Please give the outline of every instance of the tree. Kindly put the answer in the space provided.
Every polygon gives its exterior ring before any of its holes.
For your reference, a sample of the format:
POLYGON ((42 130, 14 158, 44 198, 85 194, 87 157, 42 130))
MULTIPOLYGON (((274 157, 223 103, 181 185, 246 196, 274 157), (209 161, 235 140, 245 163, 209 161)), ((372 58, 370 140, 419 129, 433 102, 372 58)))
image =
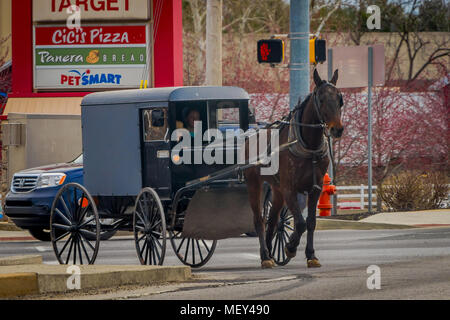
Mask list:
POLYGON ((445 2, 444 0, 425 0, 420 4, 419 9, 418 17, 419 23, 419 31, 433 31, 450 32, 450 4, 445 2))
MULTIPOLYGON (((448 108, 443 90, 439 91, 404 92, 399 88, 382 87, 374 89, 373 114, 373 164, 373 182, 379 186, 386 178, 402 169, 419 169, 425 172, 441 169, 448 170, 449 137, 448 122, 448 108)), ((334 144, 335 152, 336 182, 349 182, 356 177, 367 178, 367 97, 365 93, 353 91, 344 93, 345 104, 343 118, 346 131, 342 138, 334 144)))
MULTIPOLYGON (((222 30, 224 34, 224 39, 228 35, 238 36, 242 40, 243 35, 254 33, 287 33, 289 29, 289 5, 282 0, 269 0, 260 2, 256 2, 251 0, 228 0, 223 2, 223 25, 222 30)), ((206 15, 206 0, 183 0, 183 17, 185 52, 185 83, 189 85, 204 83, 205 56, 206 46, 206 25, 205 21, 206 15)), ((242 52, 244 43, 240 41, 235 44, 239 47, 234 51, 242 52)))
POLYGON ((429 65, 442 64, 448 66, 448 60, 450 56, 450 40, 447 34, 440 37, 433 37, 422 34, 418 31, 422 31, 421 24, 421 18, 416 13, 421 6, 421 1, 415 0, 410 0, 401 2, 397 0, 396 5, 403 8, 404 12, 403 16, 397 16, 390 12, 390 18, 400 39, 396 45, 395 54, 389 67, 386 74, 388 80, 395 78, 406 79, 409 83, 418 79, 424 74, 429 65), (400 60, 402 50, 406 51, 407 75, 399 74, 395 75, 394 72, 400 60), (433 50, 427 50, 432 44, 433 50))

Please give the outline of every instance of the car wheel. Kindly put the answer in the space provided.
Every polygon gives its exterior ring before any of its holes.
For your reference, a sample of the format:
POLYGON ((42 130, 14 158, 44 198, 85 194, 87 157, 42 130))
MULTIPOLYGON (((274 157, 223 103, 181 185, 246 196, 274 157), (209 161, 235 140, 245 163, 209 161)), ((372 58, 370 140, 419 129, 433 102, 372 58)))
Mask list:
POLYGON ((50 230, 46 230, 41 228, 33 228, 28 230, 31 235, 35 238, 41 241, 47 242, 51 241, 51 239, 50 230))

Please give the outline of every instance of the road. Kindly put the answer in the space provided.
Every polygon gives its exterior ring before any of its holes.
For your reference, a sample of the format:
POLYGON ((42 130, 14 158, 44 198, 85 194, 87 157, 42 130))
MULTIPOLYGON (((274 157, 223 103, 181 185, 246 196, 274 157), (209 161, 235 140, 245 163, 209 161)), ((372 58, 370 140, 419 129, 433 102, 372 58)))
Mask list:
MULTIPOLYGON (((305 240, 303 237, 297 257, 285 266, 263 271, 260 267, 258 242, 256 238, 240 237, 220 241, 212 258, 203 268, 193 270, 194 280, 188 283, 163 285, 144 288, 134 288, 93 294, 89 299, 206 299, 274 299, 278 300, 293 299, 450 299, 450 228, 420 228, 400 230, 339 230, 317 231, 315 238, 316 253, 323 266, 318 269, 307 269, 304 257, 305 240), (369 290, 367 284, 369 276, 371 284, 376 284, 375 274, 368 273, 367 268, 373 265, 379 266, 381 289, 369 290)), ((96 264, 138 264, 133 238, 117 238, 102 243, 96 264)), ((33 241, 26 242, 0 242, 0 256, 19 254, 43 254, 44 263, 56 263, 50 244, 33 241)), ((179 265, 180 263, 173 253, 172 249, 168 248, 164 265, 179 265)), ((72 294, 64 297, 74 299, 85 299, 85 295, 72 294)))

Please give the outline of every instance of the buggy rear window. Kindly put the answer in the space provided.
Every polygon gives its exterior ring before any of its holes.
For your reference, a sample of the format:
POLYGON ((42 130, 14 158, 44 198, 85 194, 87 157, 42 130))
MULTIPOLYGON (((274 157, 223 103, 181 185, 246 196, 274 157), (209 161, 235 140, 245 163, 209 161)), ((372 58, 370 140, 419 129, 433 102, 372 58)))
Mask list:
POLYGON ((167 110, 162 108, 156 108, 152 109, 146 109, 142 111, 143 131, 143 138, 144 142, 159 140, 164 140, 167 130, 167 123, 168 125, 167 116, 167 110))

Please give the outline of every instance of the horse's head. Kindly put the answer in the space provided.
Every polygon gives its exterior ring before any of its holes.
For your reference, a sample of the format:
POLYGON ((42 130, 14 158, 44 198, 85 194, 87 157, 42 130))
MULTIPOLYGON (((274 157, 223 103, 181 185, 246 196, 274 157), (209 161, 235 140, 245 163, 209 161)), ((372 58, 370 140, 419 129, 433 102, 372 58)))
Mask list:
POLYGON ((315 69, 313 77, 316 87, 313 96, 318 112, 319 119, 325 123, 330 131, 331 135, 335 138, 341 138, 344 128, 341 119, 341 109, 343 105, 343 98, 341 92, 335 87, 338 77, 338 70, 336 70, 330 82, 323 81, 315 69))

